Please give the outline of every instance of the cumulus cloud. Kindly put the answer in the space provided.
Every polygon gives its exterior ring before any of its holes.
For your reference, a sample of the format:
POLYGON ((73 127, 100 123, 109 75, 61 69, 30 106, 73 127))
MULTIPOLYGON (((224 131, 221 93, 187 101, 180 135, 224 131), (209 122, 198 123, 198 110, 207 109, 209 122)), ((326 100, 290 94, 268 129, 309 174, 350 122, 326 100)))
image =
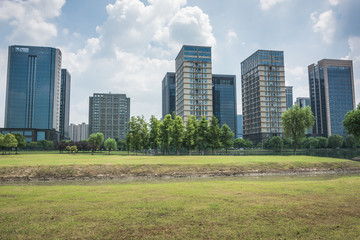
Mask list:
POLYGON ((234 41, 238 39, 238 37, 235 31, 231 29, 229 31, 228 29, 227 36, 227 41, 228 43, 232 43, 234 41))
POLYGON ((186 7, 186 0, 150 0, 145 4, 139 0, 118 0, 113 4, 106 5, 106 9, 108 16, 105 22, 96 28, 98 36, 87 40, 86 44, 81 50, 71 51, 65 47, 63 51, 63 65, 69 69, 72 74, 72 88, 77 90, 76 94, 72 90, 71 121, 78 123, 87 121, 88 97, 96 92, 126 93, 131 99, 131 115, 143 115, 148 118, 152 115, 161 116, 161 82, 167 71, 174 71, 175 65, 174 60, 182 45, 187 44, 215 46, 216 40, 213 35, 209 17, 198 7, 186 7))
POLYGON ((262 10, 266 10, 265 11, 270 9, 277 4, 283 2, 287 0, 260 0, 260 6, 262 10))
POLYGON ((339 0, 329 0, 330 5, 335 6, 339 4, 339 0))
POLYGON ((320 32, 322 34, 323 40, 325 43, 330 44, 332 43, 333 39, 336 29, 336 20, 332 10, 330 10, 320 14, 319 17, 317 12, 313 12, 310 17, 314 24, 313 26, 313 30, 316 34, 316 32, 320 32))
POLYGON ((49 21, 61 14, 61 9, 65 2, 65 0, 40 0, 18 1, 5 0, 0 3, 0 21, 7 21, 13 28, 12 34, 6 38, 12 42, 36 44, 41 44, 45 43, 50 39, 57 36, 57 30, 55 25, 49 21))

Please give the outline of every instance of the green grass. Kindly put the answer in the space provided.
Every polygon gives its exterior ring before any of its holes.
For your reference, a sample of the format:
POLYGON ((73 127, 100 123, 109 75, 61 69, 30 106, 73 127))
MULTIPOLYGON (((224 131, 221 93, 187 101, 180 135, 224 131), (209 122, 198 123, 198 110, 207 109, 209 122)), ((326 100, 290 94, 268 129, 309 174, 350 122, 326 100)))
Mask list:
POLYGON ((172 182, 166 181, 147 183, 141 182, 120 184, 91 182, 86 185, 22 185, 0 186, 0 239, 203 239, 360 239, 360 176, 341 176, 343 177, 320 178, 288 177, 259 179, 251 178, 235 178, 208 180, 193 180, 172 182))
POLYGON ((13 155, 0 155, 0 167, 5 166, 29 166, 52 165, 66 165, 101 164, 148 165, 160 164, 175 165, 198 164, 215 164, 242 165, 252 163, 294 163, 298 162, 307 163, 320 163, 325 162, 330 163, 349 162, 349 160, 322 157, 302 156, 147 156, 139 155, 135 156, 103 155, 97 154, 93 155, 87 154, 56 154, 52 153, 32 154, 26 154, 13 155))

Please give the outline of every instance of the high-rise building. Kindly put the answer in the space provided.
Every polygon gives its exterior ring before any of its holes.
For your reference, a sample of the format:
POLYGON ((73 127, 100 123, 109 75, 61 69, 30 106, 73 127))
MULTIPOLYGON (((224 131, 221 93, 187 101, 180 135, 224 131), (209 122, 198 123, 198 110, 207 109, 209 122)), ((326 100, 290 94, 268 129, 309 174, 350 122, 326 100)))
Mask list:
POLYGON ((84 123, 78 124, 70 124, 69 131, 70 140, 74 141, 75 142, 81 141, 83 140, 87 140, 89 135, 88 132, 88 124, 84 123))
POLYGON ((47 136, 56 138, 46 140, 57 140, 58 134, 54 134, 60 130, 60 100, 61 78, 61 50, 48 47, 23 46, 15 45, 8 48, 8 65, 5 112, 5 119, 4 124, 7 129, 36 129, 36 141, 44 140, 47 136), (55 132, 48 135, 49 131, 55 132))
POLYGON ((213 114, 219 121, 220 127, 225 124, 230 127, 234 134, 235 139, 237 135, 237 118, 236 83, 236 75, 226 75, 212 74, 212 85, 213 107, 213 114))
MULTIPOLYGON (((237 130, 237 124, 236 117, 237 113, 236 88, 236 75, 213 74, 212 77, 213 114, 219 121, 220 128, 223 124, 227 124, 230 127, 234 134, 235 138, 238 131, 237 130)), ((163 89, 162 93, 163 99, 162 103, 163 109, 163 117, 168 114, 174 113, 175 109, 175 105, 171 104, 171 103, 175 102, 175 94, 171 94, 175 92, 175 84, 171 84, 172 82, 171 76, 175 76, 175 73, 169 72, 171 73, 167 73, 163 81, 163 89)))
POLYGON ((242 119, 242 115, 237 115, 237 138, 243 138, 243 128, 242 119))
POLYGON ((283 136, 283 129, 281 123, 281 118, 282 114, 286 109, 285 84, 284 65, 284 55, 282 51, 278 51, 258 50, 253 54, 241 63, 242 85, 242 98, 243 120, 243 134, 244 138, 252 140, 256 144, 274 136, 283 136))
POLYGON ((60 133, 60 139, 62 140, 66 140, 70 139, 69 134, 69 125, 70 105, 70 92, 71 80, 71 76, 67 69, 61 69, 61 84, 60 105, 60 127, 59 125, 60 133))
POLYGON ((354 109, 355 103, 353 65, 351 60, 338 60, 324 59, 315 64, 308 65, 310 99, 310 103, 312 111, 315 117, 315 124, 313 130, 314 135, 328 137, 332 135, 337 134, 345 136, 346 133, 342 124, 345 114, 349 111, 354 109))
POLYGON ((303 108, 307 106, 310 106, 310 98, 306 97, 298 97, 297 99, 296 97, 295 105, 299 104, 300 108, 303 108))
POLYGON ((94 93, 93 97, 89 97, 89 134, 97 133, 100 132, 104 134, 104 138, 125 139, 127 131, 127 124, 130 120, 130 98, 126 98, 126 94, 116 94, 94 93))
POLYGON ((293 87, 291 86, 285 86, 286 98, 286 110, 292 107, 293 105, 293 87))
POLYGON ((184 45, 175 60, 176 78, 176 107, 175 105, 176 115, 181 116, 185 122, 189 116, 194 116, 199 120, 203 115, 208 119, 213 115, 212 81, 212 70, 211 51, 211 47, 193 46, 184 45))
POLYGON ((176 111, 175 110, 175 73, 173 72, 167 72, 163 80, 162 81, 162 118, 164 118, 167 114, 171 114, 176 111))

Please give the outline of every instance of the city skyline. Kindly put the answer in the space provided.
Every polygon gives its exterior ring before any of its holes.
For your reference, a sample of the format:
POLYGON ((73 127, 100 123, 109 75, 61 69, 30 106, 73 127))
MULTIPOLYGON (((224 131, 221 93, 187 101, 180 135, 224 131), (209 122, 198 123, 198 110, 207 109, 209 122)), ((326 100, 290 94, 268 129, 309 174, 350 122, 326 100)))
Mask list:
MULTIPOLYGON (((71 106, 70 121, 76 123, 87 122, 88 110, 88 96, 95 92, 124 92, 132 99, 132 115, 144 115, 147 120, 152 115, 161 118, 161 80, 165 72, 174 72, 174 58, 182 45, 204 45, 212 47, 213 72, 237 75, 240 80, 240 62, 258 49, 282 50, 285 54, 285 65, 286 85, 294 86, 294 100, 298 97, 308 97, 308 85, 307 66, 319 59, 340 59, 344 58, 353 60, 355 83, 355 103, 359 104, 360 81, 360 32, 355 23, 360 19, 357 12, 360 8, 360 3, 354 0, 334 1, 273 1, 269 0, 249 1, 240 1, 230 0, 225 3, 204 1, 188 1, 180 0, 170 1, 105 1, 86 0, 87 8, 80 8, 85 1, 74 2, 59 0, 17 2, 4 0, 0 5, 0 28, 5 37, 0 40, 0 83, 2 87, 0 91, 0 127, 4 127, 4 114, 7 59, 7 47, 16 44, 39 46, 49 46, 61 49, 63 54, 62 68, 67 68, 72 76, 71 106)), ((237 84, 237 98, 238 114, 242 113, 241 104, 241 87, 237 84)))

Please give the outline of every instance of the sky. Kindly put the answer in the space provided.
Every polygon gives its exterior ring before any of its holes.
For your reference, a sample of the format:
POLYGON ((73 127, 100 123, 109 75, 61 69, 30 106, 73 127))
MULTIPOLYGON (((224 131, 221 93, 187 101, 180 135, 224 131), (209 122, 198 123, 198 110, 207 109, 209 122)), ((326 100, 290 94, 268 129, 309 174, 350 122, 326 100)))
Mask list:
POLYGON ((183 45, 203 45, 212 47, 213 74, 234 74, 237 78, 237 112, 241 115, 241 74, 240 63, 253 53, 259 49, 284 51, 285 59, 285 77, 286 85, 293 86, 294 97, 309 97, 307 66, 323 59, 353 59, 356 104, 360 103, 360 13, 360 0, 225 0, 221 1, 207 0, 22 0, 0 0, 0 7, 0 95, 0 127, 4 127, 4 119, 8 50, 9 45, 45 46, 59 48, 62 53, 62 68, 67 68, 71 75, 70 122, 77 124, 88 121, 89 97, 96 93, 125 93, 131 100, 131 116, 143 115, 147 120, 152 115, 161 118, 161 82, 167 72, 175 72, 175 58, 183 45))

